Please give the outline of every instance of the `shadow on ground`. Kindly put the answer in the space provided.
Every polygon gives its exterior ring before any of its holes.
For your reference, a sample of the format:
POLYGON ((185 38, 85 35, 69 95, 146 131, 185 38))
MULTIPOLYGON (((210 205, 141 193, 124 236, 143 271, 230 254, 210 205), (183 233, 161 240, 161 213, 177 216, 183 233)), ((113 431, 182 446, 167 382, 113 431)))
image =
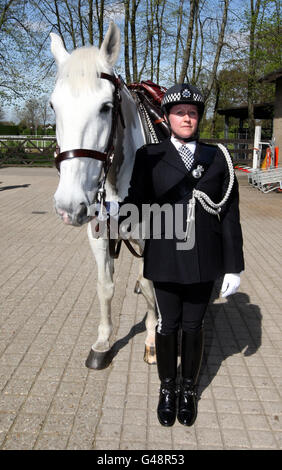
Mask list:
POLYGON ((30 184, 24 184, 22 185, 18 185, 6 186, 0 187, 0 191, 10 190, 13 189, 22 188, 26 188, 30 186, 30 184))
POLYGON ((209 385, 217 374, 224 360, 233 355, 241 353, 245 356, 250 356, 256 353, 261 344, 261 333, 262 315, 259 306, 250 303, 250 297, 245 293, 237 293, 227 298, 226 303, 212 303, 219 295, 220 284, 217 283, 214 290, 213 297, 205 317, 205 344, 204 355, 199 384, 199 396, 209 385))

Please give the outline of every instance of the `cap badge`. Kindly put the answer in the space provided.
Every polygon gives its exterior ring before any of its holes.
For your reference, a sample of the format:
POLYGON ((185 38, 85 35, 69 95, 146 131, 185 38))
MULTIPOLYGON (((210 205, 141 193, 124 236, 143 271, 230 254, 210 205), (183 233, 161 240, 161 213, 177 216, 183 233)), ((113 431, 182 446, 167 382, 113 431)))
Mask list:
POLYGON ((185 98, 189 98, 191 96, 191 92, 187 89, 184 89, 182 93, 182 97, 185 98))

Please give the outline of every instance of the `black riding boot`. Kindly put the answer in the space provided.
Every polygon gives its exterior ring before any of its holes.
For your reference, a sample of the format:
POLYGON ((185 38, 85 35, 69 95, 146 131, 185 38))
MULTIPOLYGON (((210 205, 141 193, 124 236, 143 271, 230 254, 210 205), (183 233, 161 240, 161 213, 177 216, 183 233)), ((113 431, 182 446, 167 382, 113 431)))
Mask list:
POLYGON ((156 333, 156 352, 158 372, 161 383, 159 401, 157 411, 159 422, 164 426, 171 426, 174 424, 176 417, 176 388, 177 366, 177 346, 178 332, 167 335, 163 335, 157 332, 156 333))
POLYGON ((195 422, 197 415, 197 400, 196 387, 202 360, 204 345, 204 331, 203 328, 194 333, 182 331, 182 349, 181 354, 182 376, 182 381, 180 387, 179 401, 177 418, 180 423, 186 426, 191 426, 195 422))

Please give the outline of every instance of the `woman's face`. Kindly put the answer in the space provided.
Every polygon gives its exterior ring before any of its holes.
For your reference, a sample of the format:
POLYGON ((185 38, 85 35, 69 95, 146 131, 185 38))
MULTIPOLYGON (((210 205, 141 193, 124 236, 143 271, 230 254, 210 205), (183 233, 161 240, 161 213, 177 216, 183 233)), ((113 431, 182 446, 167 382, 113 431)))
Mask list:
POLYGON ((172 106, 169 113, 169 119, 173 136, 180 138, 186 139, 192 137, 196 133, 198 125, 199 119, 199 115, 198 110, 196 105, 188 104, 177 104, 172 106))

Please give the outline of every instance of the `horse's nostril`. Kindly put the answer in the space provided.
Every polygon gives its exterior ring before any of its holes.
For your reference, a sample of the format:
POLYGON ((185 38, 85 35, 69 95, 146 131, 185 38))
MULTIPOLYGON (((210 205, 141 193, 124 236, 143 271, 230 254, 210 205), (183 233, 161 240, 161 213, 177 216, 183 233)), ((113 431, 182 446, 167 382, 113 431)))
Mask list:
POLYGON ((76 219, 78 224, 82 224, 83 221, 87 215, 87 205, 86 207, 85 203, 80 203, 80 207, 76 214, 76 219))

